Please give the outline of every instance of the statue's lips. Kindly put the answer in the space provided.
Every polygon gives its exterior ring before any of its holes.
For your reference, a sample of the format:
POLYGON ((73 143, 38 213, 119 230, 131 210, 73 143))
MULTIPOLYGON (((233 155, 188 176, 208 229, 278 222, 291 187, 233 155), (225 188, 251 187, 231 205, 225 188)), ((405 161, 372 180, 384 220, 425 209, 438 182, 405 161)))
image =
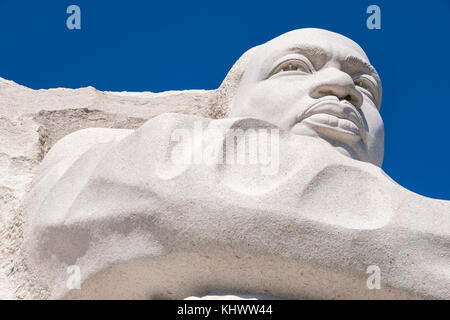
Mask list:
POLYGON ((309 107, 303 114, 298 117, 297 123, 301 122, 320 131, 321 134, 328 136, 331 138, 342 136, 349 138, 357 139, 364 138, 365 134, 362 118, 354 106, 348 102, 330 98, 331 99, 322 100, 309 107))

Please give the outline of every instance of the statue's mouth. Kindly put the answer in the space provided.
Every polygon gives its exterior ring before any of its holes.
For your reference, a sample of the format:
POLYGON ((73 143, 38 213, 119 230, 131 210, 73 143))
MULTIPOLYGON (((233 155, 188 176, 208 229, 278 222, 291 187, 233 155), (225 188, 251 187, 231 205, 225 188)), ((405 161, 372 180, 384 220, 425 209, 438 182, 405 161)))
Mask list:
POLYGON ((354 106, 350 103, 346 101, 341 101, 336 97, 331 96, 320 100, 312 105, 298 117, 297 124, 300 123, 309 127, 325 138, 346 142, 362 140, 365 141, 365 132, 362 117, 354 106))

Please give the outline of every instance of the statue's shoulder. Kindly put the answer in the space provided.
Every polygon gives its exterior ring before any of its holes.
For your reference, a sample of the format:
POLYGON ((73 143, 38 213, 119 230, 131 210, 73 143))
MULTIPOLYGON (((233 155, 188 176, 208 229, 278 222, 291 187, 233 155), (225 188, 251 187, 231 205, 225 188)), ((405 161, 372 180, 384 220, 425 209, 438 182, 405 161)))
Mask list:
POLYGON ((113 144, 123 149, 123 145, 118 145, 119 142, 128 137, 126 144, 152 138, 159 140, 163 137, 171 134, 174 129, 188 127, 200 119, 207 120, 203 118, 187 115, 167 113, 150 119, 137 130, 125 129, 97 128, 89 128, 76 131, 65 136, 56 143, 50 150, 44 158, 40 166, 41 175, 48 171, 55 171, 55 169, 62 174, 74 163, 85 154, 91 153, 95 153, 97 149, 104 149, 105 144, 111 145, 113 144))
POLYGON ((120 141, 135 131, 130 130, 99 128, 89 128, 76 131, 65 136, 56 143, 50 150, 44 158, 40 165, 31 189, 24 201, 31 215, 38 213, 49 195, 54 194, 54 188, 62 184, 62 191, 67 190, 67 186, 64 186, 64 177, 68 175, 72 182, 75 176, 80 178, 89 173, 89 169, 94 167, 96 163, 116 141, 120 141), (82 167, 87 170, 73 170, 72 174, 69 174, 71 170, 78 162, 82 163, 82 167))
POLYGON ((121 140, 130 134, 135 130, 102 128, 87 128, 70 133, 58 141, 51 149, 45 157, 41 165, 45 167, 50 164, 66 160, 77 158, 84 153, 96 145, 121 140))
POLYGON ((129 135, 134 132, 134 130, 122 129, 98 128, 87 128, 70 133, 58 141, 50 150, 44 158, 40 166, 40 176, 46 176, 49 171, 54 179, 58 179, 84 154, 93 148, 109 143, 120 141, 129 135))

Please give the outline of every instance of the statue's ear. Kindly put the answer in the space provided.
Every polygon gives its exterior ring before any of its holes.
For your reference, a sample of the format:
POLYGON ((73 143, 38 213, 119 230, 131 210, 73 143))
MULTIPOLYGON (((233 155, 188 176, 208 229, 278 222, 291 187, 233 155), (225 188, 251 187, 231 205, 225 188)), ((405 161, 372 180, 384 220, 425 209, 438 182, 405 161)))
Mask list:
POLYGON ((375 77, 376 80, 378 84, 377 90, 378 88, 378 97, 377 106, 378 110, 380 110, 382 102, 382 83, 380 78, 378 74, 378 72, 375 77))

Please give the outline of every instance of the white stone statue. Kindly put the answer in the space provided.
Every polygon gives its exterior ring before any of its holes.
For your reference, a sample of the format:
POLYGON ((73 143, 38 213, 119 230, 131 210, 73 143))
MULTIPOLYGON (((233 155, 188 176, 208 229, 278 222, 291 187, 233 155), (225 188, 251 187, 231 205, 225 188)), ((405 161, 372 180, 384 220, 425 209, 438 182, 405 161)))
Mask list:
POLYGON ((52 298, 184 298, 217 292, 286 298, 439 298, 450 299, 450 202, 422 197, 394 183, 382 170, 384 130, 379 111, 382 91, 379 77, 362 49, 354 41, 335 33, 317 29, 300 29, 282 35, 247 52, 232 68, 207 117, 169 113, 152 118, 137 130, 89 128, 72 133, 59 140, 45 157, 25 202, 28 219, 24 248, 29 266, 52 298), (237 144, 228 149, 228 141, 249 141, 270 132, 258 144, 257 161, 226 161, 232 152, 241 150, 248 159, 256 155, 251 147, 240 149, 237 144), (67 270, 79 270, 81 289, 72 286, 74 274, 67 270))

